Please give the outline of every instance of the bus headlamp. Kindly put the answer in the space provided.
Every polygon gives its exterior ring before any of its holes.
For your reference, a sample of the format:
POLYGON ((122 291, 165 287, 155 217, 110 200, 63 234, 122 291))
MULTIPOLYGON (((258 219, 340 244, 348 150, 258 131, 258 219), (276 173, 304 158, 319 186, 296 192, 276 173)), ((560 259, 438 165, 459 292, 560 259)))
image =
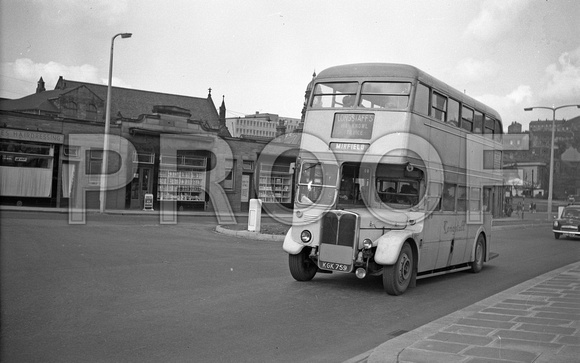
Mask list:
POLYGON ((311 241, 312 237, 311 232, 307 230, 303 230, 301 233, 300 237, 302 242, 305 243, 307 243, 311 241))
POLYGON ((553 227, 555 228, 559 228, 559 222, 558 221, 554 221, 553 223, 553 227))
POLYGON ((373 244, 372 245, 372 240, 371 240, 367 238, 363 240, 363 248, 366 249, 371 249, 373 244))

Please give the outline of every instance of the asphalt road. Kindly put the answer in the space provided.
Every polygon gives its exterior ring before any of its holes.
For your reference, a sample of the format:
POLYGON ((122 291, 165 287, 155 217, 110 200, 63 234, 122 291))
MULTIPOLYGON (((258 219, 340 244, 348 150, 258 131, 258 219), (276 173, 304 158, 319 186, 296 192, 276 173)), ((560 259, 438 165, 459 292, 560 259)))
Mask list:
POLYGON ((346 360, 371 349, 389 339, 531 278, 578 260, 580 253, 580 240, 554 239, 548 227, 496 231, 492 250, 501 256, 487 264, 480 274, 460 273, 420 280, 417 287, 397 298, 383 293, 381 279, 373 276, 360 281, 351 274, 317 275, 313 281, 306 283, 295 282, 289 274, 286 255, 278 242, 255 241, 215 234, 212 218, 182 217, 177 225, 159 225, 155 216, 87 215, 87 225, 67 225, 65 214, 4 212, 0 215, 1 321, 0 358, 2 362, 90 362, 94 361, 153 362, 298 362, 337 362, 346 360))

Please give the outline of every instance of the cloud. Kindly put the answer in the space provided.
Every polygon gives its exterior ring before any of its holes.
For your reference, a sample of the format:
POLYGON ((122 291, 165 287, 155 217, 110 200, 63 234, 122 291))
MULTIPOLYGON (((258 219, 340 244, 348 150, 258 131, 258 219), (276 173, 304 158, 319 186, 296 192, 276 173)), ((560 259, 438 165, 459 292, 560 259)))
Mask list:
POLYGON ((522 105, 525 102, 529 102, 532 98, 533 94, 530 86, 525 85, 521 85, 519 86, 505 97, 505 98, 510 101, 518 105, 522 105))
POLYGON ((551 64, 545 69, 545 86, 540 94, 542 98, 549 99, 565 99, 567 100, 580 98, 580 47, 571 52, 566 52, 560 55, 557 63, 551 64))
POLYGON ((491 77, 495 77, 499 70, 499 65, 491 60, 480 61, 472 58, 466 58, 459 61, 452 73, 454 78, 458 79, 461 83, 482 81, 491 77))
MULTIPOLYGON (((2 97, 15 98, 26 96, 35 92, 38 80, 42 77, 45 83, 47 90, 53 89, 59 77, 62 76, 67 79, 83 82, 101 84, 108 84, 107 78, 101 78, 99 69, 94 66, 87 64, 76 66, 68 66, 56 62, 40 63, 36 63, 27 58, 22 58, 12 62, 4 62, 0 66, 2 77, 2 97)), ((112 83, 118 87, 129 87, 122 79, 114 78, 112 83)))
POLYGON ((482 3, 481 10, 477 17, 469 23, 463 36, 472 37, 485 41, 492 41, 512 28, 521 12, 530 4, 527 0, 488 0, 482 3))
POLYGON ((533 98, 532 88, 527 85, 520 85, 515 89, 505 95, 498 95, 488 94, 476 97, 480 101, 488 105, 497 111, 498 111, 503 121, 504 127, 507 131, 507 126, 513 121, 519 120, 520 124, 525 115, 522 109, 530 103, 533 98))

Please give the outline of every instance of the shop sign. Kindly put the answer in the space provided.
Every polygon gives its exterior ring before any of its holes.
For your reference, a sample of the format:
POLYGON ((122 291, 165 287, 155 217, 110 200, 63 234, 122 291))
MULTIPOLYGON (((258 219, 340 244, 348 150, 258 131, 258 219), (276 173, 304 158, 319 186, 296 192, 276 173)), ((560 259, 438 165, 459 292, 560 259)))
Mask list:
POLYGON ((23 140, 28 141, 49 143, 56 144, 64 144, 64 134, 56 134, 34 131, 23 130, 7 129, 0 129, 0 138, 4 139, 23 140))

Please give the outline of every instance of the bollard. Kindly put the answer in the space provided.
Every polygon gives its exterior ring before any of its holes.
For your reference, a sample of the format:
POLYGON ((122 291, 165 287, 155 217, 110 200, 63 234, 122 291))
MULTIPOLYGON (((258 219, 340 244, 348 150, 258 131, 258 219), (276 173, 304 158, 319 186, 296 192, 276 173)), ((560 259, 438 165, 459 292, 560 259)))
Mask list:
POLYGON ((262 201, 259 199, 251 199, 249 207, 248 224, 248 231, 260 232, 261 226, 261 211, 262 201))

